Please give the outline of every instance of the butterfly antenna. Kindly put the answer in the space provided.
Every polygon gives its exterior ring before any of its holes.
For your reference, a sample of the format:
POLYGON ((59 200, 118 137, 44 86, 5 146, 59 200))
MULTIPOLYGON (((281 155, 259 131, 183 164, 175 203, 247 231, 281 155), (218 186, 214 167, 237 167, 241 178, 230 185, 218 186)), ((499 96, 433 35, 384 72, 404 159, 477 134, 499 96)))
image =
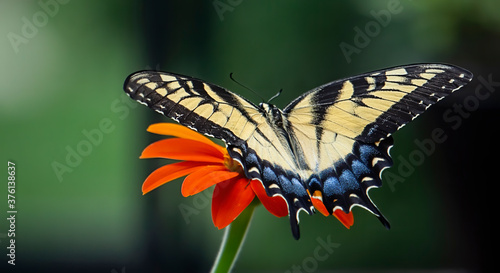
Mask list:
POLYGON ((256 95, 262 100, 263 103, 264 99, 259 93, 258 93, 252 89, 246 86, 234 79, 232 71, 229 76, 230 76, 230 79, 239 85, 255 94, 256 95))
POLYGON ((283 89, 280 89, 277 94, 276 94, 273 96, 268 100, 268 104, 274 99, 278 97, 282 93, 283 89))

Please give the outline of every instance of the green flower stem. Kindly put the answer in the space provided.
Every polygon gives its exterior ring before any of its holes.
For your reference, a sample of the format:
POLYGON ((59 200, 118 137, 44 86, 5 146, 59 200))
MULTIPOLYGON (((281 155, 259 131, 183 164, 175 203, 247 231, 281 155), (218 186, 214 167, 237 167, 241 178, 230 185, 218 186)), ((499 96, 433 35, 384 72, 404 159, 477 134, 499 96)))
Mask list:
POLYGON ((224 236, 216 259, 210 273, 225 273, 230 272, 235 262, 243 244, 246 234, 250 225, 251 219, 256 206, 255 202, 252 202, 229 226, 225 228, 224 236))

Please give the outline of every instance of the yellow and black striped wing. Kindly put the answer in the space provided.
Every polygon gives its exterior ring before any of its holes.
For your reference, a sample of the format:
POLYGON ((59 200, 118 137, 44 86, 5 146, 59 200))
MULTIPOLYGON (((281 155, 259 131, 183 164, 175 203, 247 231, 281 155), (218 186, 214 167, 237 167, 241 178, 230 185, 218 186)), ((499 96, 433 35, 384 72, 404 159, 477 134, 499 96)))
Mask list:
POLYGON ((392 146, 391 134, 415 118, 430 106, 468 83, 473 75, 466 70, 455 66, 439 64, 416 64, 377 71, 329 83, 309 91, 290 103, 283 111, 288 123, 288 133, 302 152, 300 156, 307 167, 305 179, 306 186, 313 195, 320 197, 328 210, 343 209, 346 213, 354 206, 362 206, 376 215, 386 227, 390 226, 368 196, 368 190, 374 187, 379 187, 382 183, 380 175, 382 170, 393 165, 388 151, 392 146))
POLYGON ((129 76, 125 82, 124 90, 131 98, 149 107, 157 112, 201 133, 223 140, 227 143, 237 145, 251 137, 263 122, 262 116, 256 106, 247 100, 223 88, 191 77, 169 73, 154 71, 140 71, 129 76))
POLYGON ((361 206, 376 215, 387 228, 388 223, 368 196, 368 190, 381 185, 381 171, 393 164, 388 151, 392 145, 392 134, 423 112, 431 105, 468 83, 472 77, 471 73, 459 67, 439 64, 419 64, 392 68, 373 72, 329 83, 309 91, 293 101, 282 111, 270 104, 255 105, 247 100, 221 87, 191 77, 168 73, 152 71, 136 72, 126 79, 124 90, 132 98, 194 130, 225 141, 229 155, 241 164, 248 178, 261 180, 269 196, 281 196, 287 201, 292 229, 295 238, 299 238, 298 213, 302 210, 310 214, 313 210, 311 198, 320 198, 330 213, 339 208, 347 212, 354 206, 361 206))
POLYGON ((472 74, 468 71, 459 67, 441 64, 416 64, 377 71, 329 83, 308 92, 296 99, 287 106, 284 111, 291 122, 297 125, 315 126, 356 140, 373 143, 387 137, 425 111, 428 107, 467 84, 472 78, 472 74))
POLYGON ((180 123, 203 134, 223 140, 231 157, 241 163, 248 178, 261 180, 269 196, 279 195, 287 201, 291 217, 292 227, 298 237, 297 216, 298 211, 303 210, 310 214, 313 206, 296 167, 297 160, 294 156, 283 132, 277 131, 274 125, 264 115, 262 109, 242 97, 216 85, 207 83, 197 79, 177 74, 153 71, 142 71, 130 75, 125 82, 124 89, 131 98, 180 123))

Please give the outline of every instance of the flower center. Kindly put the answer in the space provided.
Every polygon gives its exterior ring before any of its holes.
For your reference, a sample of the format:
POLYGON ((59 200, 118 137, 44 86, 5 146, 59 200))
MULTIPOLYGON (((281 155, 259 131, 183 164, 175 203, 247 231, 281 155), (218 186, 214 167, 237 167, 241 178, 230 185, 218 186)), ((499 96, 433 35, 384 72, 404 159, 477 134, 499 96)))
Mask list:
POLYGON ((224 153, 224 164, 227 169, 233 172, 237 172, 241 174, 244 174, 242 166, 236 161, 234 160, 226 153, 225 155, 224 153))

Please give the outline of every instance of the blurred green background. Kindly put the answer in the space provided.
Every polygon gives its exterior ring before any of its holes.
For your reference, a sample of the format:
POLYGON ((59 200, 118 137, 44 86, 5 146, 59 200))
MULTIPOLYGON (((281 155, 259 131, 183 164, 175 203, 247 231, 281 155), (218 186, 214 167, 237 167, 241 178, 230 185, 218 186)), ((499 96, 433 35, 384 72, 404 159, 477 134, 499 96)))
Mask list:
POLYGON ((156 139, 145 131, 149 124, 167 119, 129 99, 122 90, 123 81, 132 71, 154 69, 190 75, 228 88, 258 103, 259 97, 231 81, 228 75, 233 72, 236 79, 268 98, 281 89, 285 91, 274 102, 281 107, 303 92, 330 81, 374 70, 408 63, 443 62, 465 67, 476 75, 470 85, 443 101, 396 134, 392 152, 395 166, 384 173, 385 187, 371 191, 371 197, 393 225, 389 232, 368 212, 355 207, 355 224, 349 231, 332 217, 301 215, 301 240, 295 241, 291 235, 288 219, 274 217, 261 207, 257 210, 234 272, 442 272, 484 272, 492 260, 488 255, 493 239, 493 219, 499 214, 490 208, 496 198, 493 186, 498 180, 496 129, 499 120, 500 52, 500 2, 494 0, 426 1, 395 0, 373 1, 228 0, 198 1, 77 1, 61 0, 0 1, 0 86, 1 162, 4 167, 4 182, 0 190, 0 272, 207 272, 215 258, 223 232, 212 226, 210 210, 210 192, 185 199, 180 194, 181 181, 172 182, 142 197, 141 185, 148 173, 165 162, 137 159, 143 148, 156 139), (16 266, 8 265, 7 161, 16 163, 16 266), (422 151, 416 143, 430 138, 436 129, 445 131, 446 142, 435 144, 435 150, 421 158, 422 151), (329 241, 339 245, 325 260, 313 259, 319 240, 329 241), (186 216, 181 210, 190 207, 196 213, 186 216))

